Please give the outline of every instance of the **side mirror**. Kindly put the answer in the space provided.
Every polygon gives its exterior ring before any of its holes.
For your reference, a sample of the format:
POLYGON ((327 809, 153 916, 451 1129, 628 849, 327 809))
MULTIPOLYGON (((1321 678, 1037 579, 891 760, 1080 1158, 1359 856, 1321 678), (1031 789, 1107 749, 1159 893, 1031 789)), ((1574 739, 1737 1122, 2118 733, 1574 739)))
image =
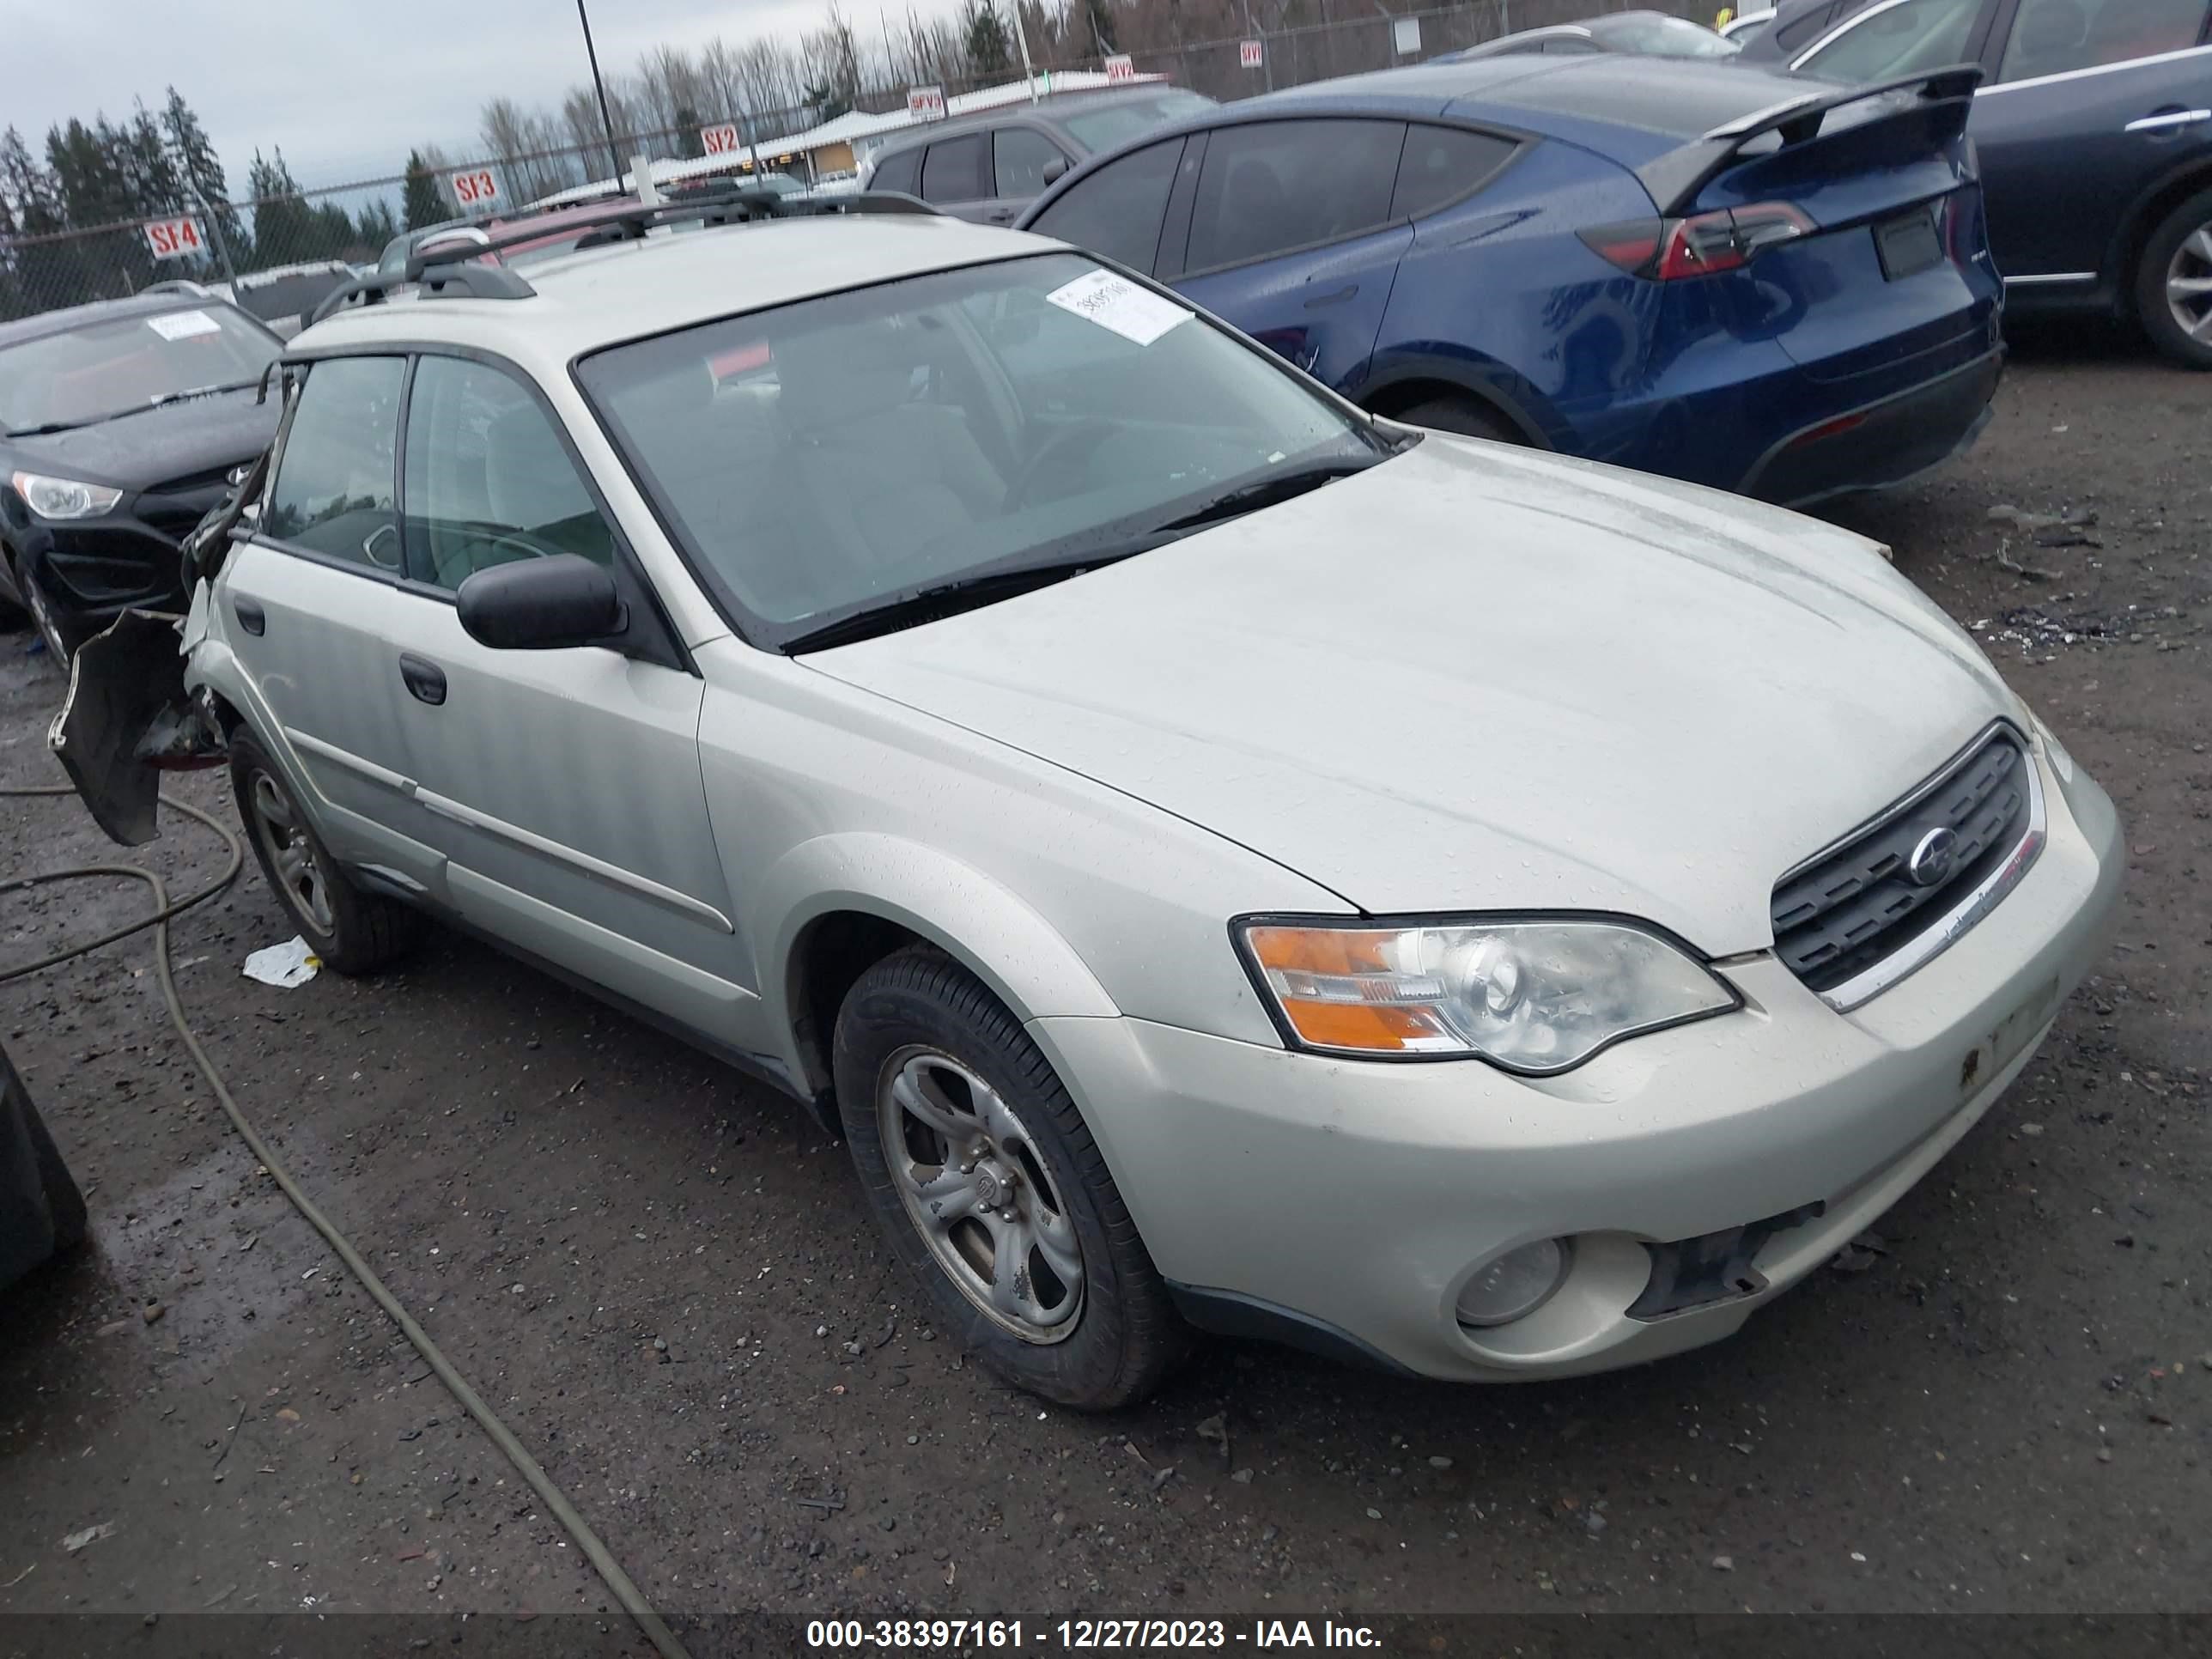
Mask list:
POLYGON ((1046 163, 1042 170, 1042 179, 1048 187, 1054 183, 1070 170, 1070 163, 1063 157, 1056 156, 1046 163))
POLYGON ((544 649, 577 647, 604 641, 624 631, 628 613, 610 570, 577 555, 564 554, 497 565, 477 571, 463 581, 456 594, 459 618, 465 630, 479 643, 495 649, 544 649))

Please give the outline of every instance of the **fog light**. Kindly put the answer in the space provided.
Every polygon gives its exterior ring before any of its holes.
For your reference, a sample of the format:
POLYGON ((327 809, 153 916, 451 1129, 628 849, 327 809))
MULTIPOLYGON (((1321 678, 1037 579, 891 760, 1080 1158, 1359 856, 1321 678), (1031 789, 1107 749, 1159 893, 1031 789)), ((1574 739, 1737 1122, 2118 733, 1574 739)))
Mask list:
POLYGON ((1478 1271, 1462 1289, 1455 1304, 1455 1316, 1462 1325, 1480 1328, 1503 1325, 1527 1316, 1547 1301, 1563 1281, 1569 1264, 1569 1249, 1565 1239, 1541 1240, 1511 1249, 1478 1271))

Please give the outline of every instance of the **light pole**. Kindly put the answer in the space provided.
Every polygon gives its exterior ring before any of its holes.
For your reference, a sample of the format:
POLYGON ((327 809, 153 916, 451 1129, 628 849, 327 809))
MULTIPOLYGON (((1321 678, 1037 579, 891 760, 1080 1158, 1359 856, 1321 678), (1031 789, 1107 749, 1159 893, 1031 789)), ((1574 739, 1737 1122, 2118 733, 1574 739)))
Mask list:
POLYGON ((612 127, 604 82, 600 72, 584 0, 577 0, 577 8, 608 145, 615 183, 618 185, 623 172, 623 167, 612 127))

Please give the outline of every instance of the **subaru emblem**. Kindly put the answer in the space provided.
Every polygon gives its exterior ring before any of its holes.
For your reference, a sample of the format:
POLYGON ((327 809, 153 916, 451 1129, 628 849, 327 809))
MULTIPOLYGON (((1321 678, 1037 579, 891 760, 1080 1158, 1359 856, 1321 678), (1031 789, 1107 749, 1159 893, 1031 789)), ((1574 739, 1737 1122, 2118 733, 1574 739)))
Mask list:
POLYGON ((1907 861, 1906 872, 1914 883, 1923 887, 1933 887, 1942 883, 1951 872, 1957 841, 1956 832, 1947 827, 1941 827, 1926 833, 1915 846, 1907 861))

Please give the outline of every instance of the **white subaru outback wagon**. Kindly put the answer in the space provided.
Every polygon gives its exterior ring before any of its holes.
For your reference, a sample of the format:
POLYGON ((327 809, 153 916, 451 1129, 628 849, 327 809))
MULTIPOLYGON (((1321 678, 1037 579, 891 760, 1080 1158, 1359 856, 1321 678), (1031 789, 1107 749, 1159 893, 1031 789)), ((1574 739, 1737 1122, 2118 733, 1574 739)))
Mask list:
MULTIPOLYGON (((2098 955, 2121 874, 2114 809, 1962 633, 1860 537, 1710 490, 1373 419, 1168 292, 1061 245, 857 197, 839 214, 701 229, 698 209, 629 210, 606 241, 530 269, 416 263, 297 337, 285 362, 283 427, 266 466, 194 545, 181 666, 193 719, 158 724, 137 752, 226 757, 264 876, 316 952, 341 972, 374 970, 431 915, 479 932, 778 1083, 842 1130, 869 1206, 943 1322, 1008 1377, 1058 1401, 1106 1408, 1152 1388, 1194 1328, 1273 1336, 1439 1379, 1498 1380, 1594 1371, 1725 1335, 1893 1203, 1990 1108, 2098 955)), ((153 833, 151 780, 118 750, 114 669, 179 653, 176 625, 138 617, 87 647, 55 744, 114 833, 153 833)))

